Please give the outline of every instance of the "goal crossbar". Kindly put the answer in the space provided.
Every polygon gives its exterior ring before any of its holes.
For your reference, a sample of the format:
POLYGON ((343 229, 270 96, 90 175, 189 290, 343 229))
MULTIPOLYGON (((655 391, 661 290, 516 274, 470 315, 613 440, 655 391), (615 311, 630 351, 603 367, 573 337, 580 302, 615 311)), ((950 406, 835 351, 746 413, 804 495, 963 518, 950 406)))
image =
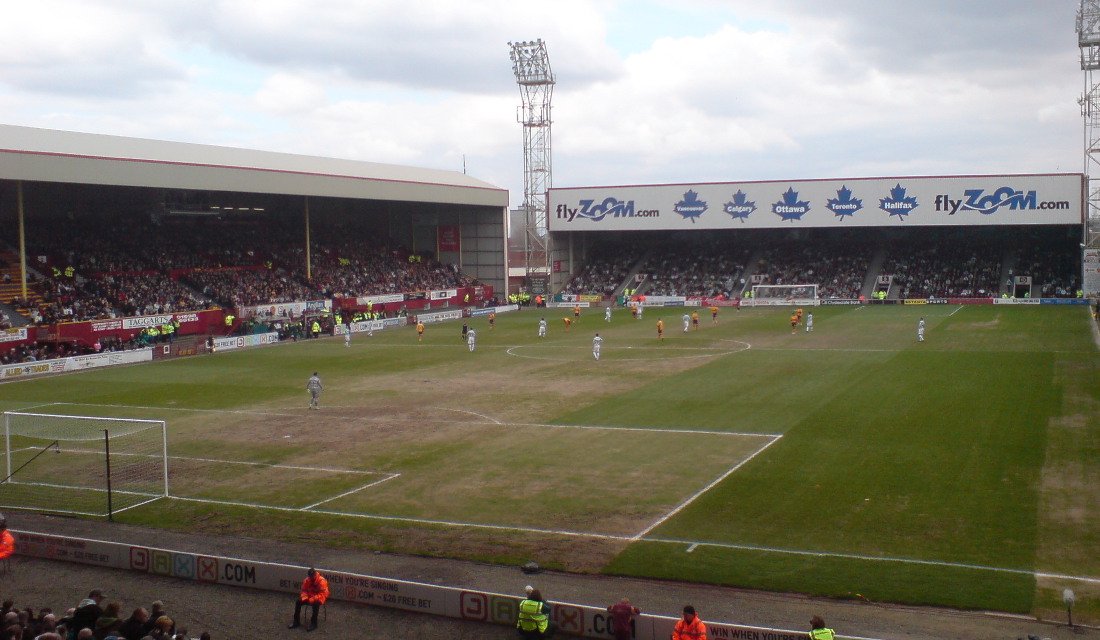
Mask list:
POLYGON ((771 285, 761 284, 752 285, 751 294, 752 305, 757 306, 795 305, 800 306, 815 306, 820 303, 817 284, 808 284, 771 285))
POLYGON ((52 414, 9 411, 3 414, 6 473, 0 484, 0 507, 113 518, 113 514, 168 496, 167 438, 165 421, 158 420, 52 414))

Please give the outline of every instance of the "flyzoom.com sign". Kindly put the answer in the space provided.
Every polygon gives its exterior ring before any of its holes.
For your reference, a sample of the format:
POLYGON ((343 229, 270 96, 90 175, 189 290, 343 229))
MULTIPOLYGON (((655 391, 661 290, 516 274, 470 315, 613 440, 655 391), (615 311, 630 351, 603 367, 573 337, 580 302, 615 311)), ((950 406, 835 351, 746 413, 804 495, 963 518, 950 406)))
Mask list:
POLYGON ((868 227, 1017 225, 1036 224, 1082 224, 1084 212, 1084 177, 1080 174, 1031 174, 986 176, 855 178, 846 179, 610 187, 556 188, 549 191, 549 229, 555 231, 656 230, 817 227, 822 228, 868 227))

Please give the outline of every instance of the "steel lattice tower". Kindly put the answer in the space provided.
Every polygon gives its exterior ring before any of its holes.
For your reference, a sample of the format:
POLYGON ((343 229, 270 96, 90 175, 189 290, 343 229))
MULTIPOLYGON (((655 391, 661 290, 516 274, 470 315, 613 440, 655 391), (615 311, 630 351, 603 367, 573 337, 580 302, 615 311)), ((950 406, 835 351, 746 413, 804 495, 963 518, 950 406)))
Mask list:
POLYGON ((552 184, 551 129, 551 100, 555 81, 550 65, 544 41, 539 40, 528 42, 508 43, 515 76, 521 92, 522 104, 517 113, 517 120, 523 125, 524 169, 524 198, 522 206, 526 213, 525 252, 527 275, 550 276, 550 239, 547 222, 548 210, 547 193, 552 184))
POLYGON ((1100 0, 1081 0, 1076 23, 1081 60, 1081 68, 1084 73, 1084 91, 1079 101, 1084 122, 1084 171, 1087 183, 1087 211, 1089 220, 1093 221, 1100 217, 1100 184, 1090 176, 1095 172, 1100 176, 1100 171, 1093 171, 1100 166, 1100 85, 1094 76, 1096 71, 1100 69, 1100 0))

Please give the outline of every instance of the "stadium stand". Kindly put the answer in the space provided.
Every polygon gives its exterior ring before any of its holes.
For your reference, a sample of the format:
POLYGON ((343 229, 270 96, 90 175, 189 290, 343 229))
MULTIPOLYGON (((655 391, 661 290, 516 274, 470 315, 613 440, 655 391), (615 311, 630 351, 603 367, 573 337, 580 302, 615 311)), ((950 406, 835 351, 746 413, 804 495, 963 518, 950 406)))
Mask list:
POLYGON ((794 243, 788 242, 764 248, 755 273, 764 276, 763 284, 787 285, 792 284, 818 284, 820 298, 857 298, 870 268, 873 247, 865 241, 840 240, 821 243, 794 243))
POLYGON ((629 243, 613 242, 597 249, 580 271, 566 284, 560 293, 573 294, 591 294, 611 296, 623 285, 633 266, 641 257, 638 246, 629 243))
POLYGON ((647 276, 647 286, 642 290, 648 295, 731 297, 739 293, 739 280, 749 259, 750 248, 742 242, 731 242, 722 235, 693 241, 680 242, 652 252, 641 269, 647 276))

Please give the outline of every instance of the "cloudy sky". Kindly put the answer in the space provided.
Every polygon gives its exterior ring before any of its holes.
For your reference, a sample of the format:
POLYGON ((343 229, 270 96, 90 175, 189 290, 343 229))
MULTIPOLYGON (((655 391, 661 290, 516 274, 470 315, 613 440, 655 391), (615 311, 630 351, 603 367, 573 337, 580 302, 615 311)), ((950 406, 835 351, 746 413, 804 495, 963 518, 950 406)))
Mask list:
POLYGON ((522 201, 522 130, 516 119, 520 97, 509 59, 508 41, 544 39, 557 81, 553 101, 554 186, 874 176, 1081 171, 1082 126, 1077 102, 1084 84, 1073 27, 1078 0, 926 0, 916 4, 881 0, 544 0, 113 0, 37 0, 7 6, 5 37, 0 40, 0 114, 8 124, 292 152, 462 171, 511 190, 513 207, 522 201))

